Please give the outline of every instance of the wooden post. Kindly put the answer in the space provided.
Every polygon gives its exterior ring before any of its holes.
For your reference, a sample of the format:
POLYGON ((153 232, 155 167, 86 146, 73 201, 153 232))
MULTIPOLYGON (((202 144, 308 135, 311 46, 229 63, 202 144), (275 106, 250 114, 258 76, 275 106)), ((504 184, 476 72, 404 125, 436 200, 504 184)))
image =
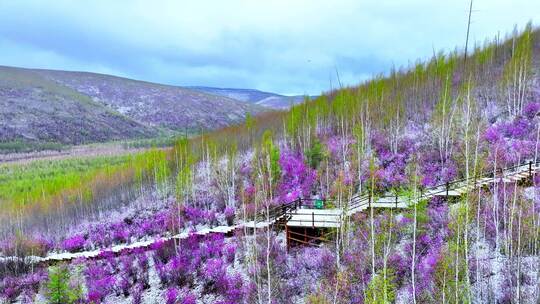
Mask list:
POLYGON ((449 192, 449 182, 446 182, 446 195, 448 198, 449 192))
POLYGON ((315 228, 314 219, 314 212, 312 212, 312 228, 315 228))
POLYGON ((397 210, 398 206, 398 194, 396 194, 395 201, 395 207, 397 210))
POLYGON ((289 229, 287 224, 285 224, 286 236, 286 248, 287 252, 289 251, 290 247, 290 236, 289 229))
POLYGON ((530 161, 529 164, 529 176, 532 177, 532 161, 530 161))

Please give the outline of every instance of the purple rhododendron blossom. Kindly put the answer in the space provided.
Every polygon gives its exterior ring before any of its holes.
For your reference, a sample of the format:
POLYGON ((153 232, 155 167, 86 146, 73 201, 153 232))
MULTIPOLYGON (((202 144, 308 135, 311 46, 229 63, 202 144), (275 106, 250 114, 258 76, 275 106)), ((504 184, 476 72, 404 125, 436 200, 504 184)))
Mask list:
POLYGON ((301 153, 294 153, 288 150, 281 152, 279 162, 282 172, 279 188, 280 197, 281 201, 285 203, 293 201, 300 197, 309 197, 311 191, 316 179, 316 171, 307 166, 301 153))
POLYGON ((62 249, 72 252, 82 250, 84 247, 86 242, 85 238, 81 235, 76 235, 67 239, 62 242, 62 249))

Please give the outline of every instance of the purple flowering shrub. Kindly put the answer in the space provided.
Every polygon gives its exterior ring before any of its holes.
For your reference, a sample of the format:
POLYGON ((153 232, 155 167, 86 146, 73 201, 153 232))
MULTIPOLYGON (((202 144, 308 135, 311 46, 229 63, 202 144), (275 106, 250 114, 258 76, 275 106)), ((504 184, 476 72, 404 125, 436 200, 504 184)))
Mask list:
POLYGON ((31 300, 28 302, 32 302, 32 299, 39 290, 41 282, 45 282, 48 278, 48 272, 43 269, 38 269, 37 271, 17 276, 8 276, 3 278, 0 282, 0 299, 8 302, 12 302, 22 295, 25 299, 26 298, 31 300))
POLYGON ((131 290, 132 298, 132 303, 135 304, 141 304, 143 303, 142 298, 145 288, 143 283, 138 282, 133 286, 131 290))
POLYGON ((537 123, 534 119, 538 113, 539 103, 528 103, 525 108, 523 116, 517 116, 511 121, 495 124, 486 129, 483 135, 483 138, 487 144, 489 153, 489 160, 493 163, 497 163, 498 167, 502 167, 512 165, 529 158, 533 158, 536 147, 536 139, 537 123))
POLYGON ((282 274, 284 282, 280 290, 280 296, 284 303, 294 302, 294 298, 302 298, 305 293, 312 293, 318 291, 320 280, 332 280, 337 273, 336 260, 335 254, 327 248, 305 247, 299 247, 290 253, 291 257, 287 259, 287 266, 282 274))
POLYGON ((247 272, 250 278, 258 277, 260 281, 258 283, 252 280, 245 287, 243 291, 248 303, 257 302, 257 294, 266 295, 267 279, 268 274, 267 261, 270 266, 271 275, 272 279, 273 299, 276 303, 289 303, 293 302, 292 297, 298 294, 302 289, 296 289, 292 281, 299 277, 298 265, 294 263, 294 260, 289 259, 284 245, 276 238, 276 234, 272 232, 268 241, 266 233, 260 233, 255 236, 255 241, 256 251, 263 254, 258 254, 256 256, 247 256, 245 250, 240 250, 240 254, 243 255, 242 259, 250 258, 255 260, 251 264, 250 262, 247 272), (269 255, 267 260, 266 250, 269 244, 269 255))
MULTIPOLYGON (((371 261, 372 257, 370 241, 370 222, 365 214, 357 214, 352 220, 355 224, 350 232, 351 236, 349 243, 344 249, 341 260, 341 268, 337 269, 335 254, 327 249, 304 249, 298 257, 294 268, 297 273, 312 273, 313 277, 307 281, 300 280, 291 286, 298 288, 302 284, 310 284, 308 292, 317 298, 331 301, 337 293, 339 299, 348 303, 365 303, 364 295, 369 294, 369 286, 374 283, 371 261), (340 289, 334 289, 337 283, 340 289)), ((410 239, 412 222, 409 218, 401 214, 392 216, 388 213, 377 213, 374 218, 375 252, 375 260, 374 269, 379 279, 385 265, 385 257, 389 257, 386 263, 388 282, 396 290, 402 290, 410 295, 411 289, 412 239, 410 239), (392 234, 388 233, 388 229, 392 229, 392 234)), ((442 259, 446 241, 450 236, 448 226, 448 207, 443 204, 435 203, 420 211, 416 241, 415 272, 416 295, 418 299, 430 299, 429 294, 434 291, 437 272, 442 259)), ((294 274, 290 274, 291 278, 295 278, 294 274)))
POLYGON ((128 217, 115 221, 103 223, 99 222, 80 228, 85 233, 77 233, 69 236, 60 242, 58 246, 59 249, 71 252, 75 252, 100 248, 105 248, 114 244, 129 243, 134 239, 138 239, 144 237, 161 235, 167 231, 178 230, 177 225, 182 225, 182 217, 172 217, 172 207, 170 210, 162 211, 148 215, 149 214, 143 214, 139 217, 128 218, 128 217))
MULTIPOLYGON (((396 148, 392 149, 388 140, 382 133, 375 132, 371 139, 377 160, 377 171, 375 172, 378 187, 383 189, 392 188, 403 186, 408 182, 406 171, 406 166, 411 156, 415 151, 415 144, 411 139, 407 138, 400 139, 396 148)), ((363 170, 365 173, 363 179, 368 181, 369 175, 369 170, 363 170)))
POLYGON ((64 240, 61 245, 62 249, 70 252, 74 252, 82 250, 85 246, 86 242, 86 239, 81 235, 75 235, 71 237, 64 240))
POLYGON ((298 198, 305 197, 309 197, 312 189, 317 177, 317 171, 306 165, 303 155, 300 153, 295 153, 291 151, 283 151, 280 155, 279 163, 282 173, 280 182, 278 186, 280 201, 286 203, 293 201, 298 198))
POLYGON ((201 209, 197 207, 185 206, 184 209, 186 220, 190 222, 194 226, 201 224, 207 224, 211 226, 217 225, 217 216, 215 211, 209 210, 201 209))
POLYGON ((204 293, 213 293, 222 297, 231 303, 241 302, 244 295, 243 291, 244 279, 228 272, 229 265, 234 262, 237 245, 225 241, 224 237, 219 234, 204 236, 192 235, 186 239, 179 241, 178 248, 182 250, 175 250, 175 243, 164 243, 156 246, 153 256, 154 264, 159 278, 162 285, 168 288, 164 296, 167 303, 189 303, 192 296, 188 294, 181 296, 177 287, 190 288, 197 282, 202 282, 204 293))
POLYGON ((421 153, 420 159, 420 173, 422 177, 420 182, 422 186, 427 187, 445 184, 454 180, 458 177, 458 168, 456 163, 452 158, 446 159, 442 163, 440 157, 439 152, 435 151, 421 153))
POLYGON ((178 289, 174 287, 171 287, 166 290, 164 294, 165 302, 167 304, 196 304, 196 296, 193 294, 187 289, 178 290, 178 289))
POLYGON ((88 262, 87 266, 84 272, 86 279, 86 286, 88 290, 87 298, 89 302, 99 303, 103 302, 104 298, 113 292, 116 281, 114 274, 114 270, 106 263, 100 262, 88 262))
POLYGON ((540 114, 540 102, 531 102, 526 105, 525 106, 523 110, 523 115, 529 119, 530 120, 531 120, 536 116, 540 114))
POLYGON ((212 258, 207 260, 203 268, 202 272, 202 276, 204 279, 204 293, 210 293, 217 292, 222 293, 226 292, 228 287, 227 284, 228 283, 226 275, 226 263, 223 259, 219 258, 212 258))
POLYGON ((356 142, 354 138, 350 137, 334 136, 330 136, 326 141, 326 148, 330 155, 331 159, 340 160, 344 154, 349 157, 353 150, 352 147, 356 142))
POLYGON ((234 220, 236 212, 234 208, 229 206, 227 206, 224 210, 224 215, 227 225, 231 226, 234 224, 234 220))

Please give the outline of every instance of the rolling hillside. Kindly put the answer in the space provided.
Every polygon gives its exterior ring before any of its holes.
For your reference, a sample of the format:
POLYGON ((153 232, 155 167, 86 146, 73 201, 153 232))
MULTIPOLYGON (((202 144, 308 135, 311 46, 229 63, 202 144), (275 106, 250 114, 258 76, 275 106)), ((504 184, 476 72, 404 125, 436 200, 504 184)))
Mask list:
POLYGON ((2 67, 0 71, 0 141, 50 141, 74 144, 92 141, 102 141, 116 139, 154 136, 158 134, 158 129, 146 126, 128 117, 121 115, 100 103, 94 101, 88 96, 49 80, 30 70, 2 67))
POLYGON ((229 98, 207 94, 179 87, 163 85, 92 73, 26 69, 10 67, 0 67, 0 141, 49 141, 73 144, 123 139, 150 137, 165 133, 191 131, 220 128, 243 120, 247 113, 256 114, 266 110, 265 108, 229 98))
MULTIPOLYGON (((187 88, 211 94, 227 97, 259 105, 267 108, 276 109, 287 109, 292 105, 300 103, 305 100, 305 96, 303 95, 288 96, 267 92, 251 89, 218 88, 199 86, 195 86, 193 87, 187 87, 187 88)), ((312 96, 313 98, 317 96, 312 96)))

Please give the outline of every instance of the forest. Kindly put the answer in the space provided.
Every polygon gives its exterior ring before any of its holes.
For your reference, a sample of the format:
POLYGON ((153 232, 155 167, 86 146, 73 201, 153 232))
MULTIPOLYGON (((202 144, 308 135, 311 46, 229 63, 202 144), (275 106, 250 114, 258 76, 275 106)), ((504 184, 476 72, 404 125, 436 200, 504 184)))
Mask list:
POLYGON ((336 303, 537 303, 540 299, 540 176, 536 170, 527 178, 516 182, 502 175, 511 166, 540 162, 540 31, 529 24, 522 29, 465 50, 435 53, 430 59, 399 68, 352 87, 339 87, 284 111, 274 111, 246 117, 246 122, 188 138, 179 138, 171 148, 150 149, 130 155, 69 159, 0 165, 0 301, 7 303, 336 303), (278 223, 252 228, 246 223, 271 223, 273 211, 297 201, 324 200, 324 209, 346 210, 355 196, 364 194, 372 201, 389 194, 399 197, 418 197, 405 208, 371 208, 344 217, 338 227, 325 228, 325 240, 288 246, 284 226, 278 223), (422 199, 418 194, 431 187, 479 177, 486 171, 496 181, 457 196, 422 199), (95 251, 97 255, 45 262, 38 257, 95 251), (228 233, 196 233, 219 226, 243 227, 228 233), (125 245, 125 250, 113 253, 112 246, 125 245), (138 242, 147 242, 146 246, 129 246, 138 242), (184 238, 165 238, 183 233, 184 238))

